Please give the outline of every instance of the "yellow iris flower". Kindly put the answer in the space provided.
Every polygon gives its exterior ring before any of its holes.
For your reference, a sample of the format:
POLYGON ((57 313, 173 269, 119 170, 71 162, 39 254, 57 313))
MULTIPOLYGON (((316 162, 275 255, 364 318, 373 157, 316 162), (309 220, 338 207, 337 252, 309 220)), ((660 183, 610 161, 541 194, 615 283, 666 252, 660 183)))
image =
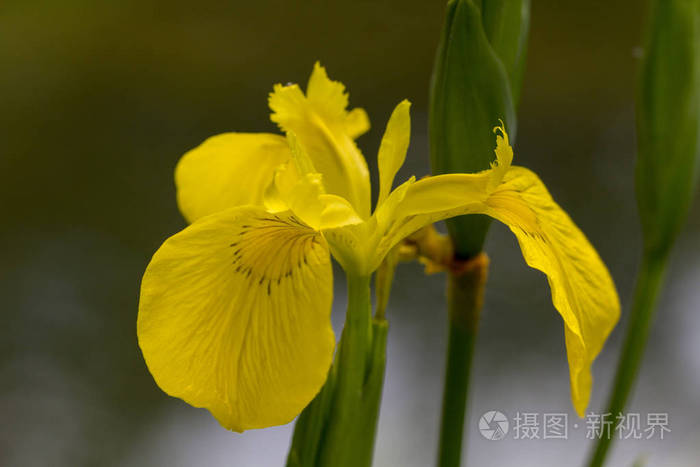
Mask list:
POLYGON ((330 321, 332 294, 331 254, 352 276, 367 276, 376 270, 389 251, 408 235, 428 224, 457 215, 486 214, 508 225, 517 238, 527 263, 548 275, 554 305, 564 320, 573 405, 583 415, 591 390, 591 365, 619 316, 618 297, 608 271, 584 235, 553 200, 539 178, 527 169, 511 165, 513 154, 504 126, 496 127, 496 160, 490 169, 476 174, 450 174, 409 180, 392 190, 393 179, 404 161, 410 134, 409 101, 402 101, 391 114, 378 154, 380 185, 377 207, 372 213, 369 174, 365 159, 353 141, 370 127, 363 109, 346 110, 349 99, 342 84, 329 79, 324 69, 316 63, 305 95, 297 85, 276 85, 269 98, 271 117, 286 135, 229 133, 212 137, 182 157, 175 171, 178 205, 191 225, 164 242, 146 269, 142 283, 138 319, 138 338, 145 360, 157 384, 167 393, 210 411, 224 427, 238 431, 289 423, 322 388, 333 358, 335 340, 330 321))

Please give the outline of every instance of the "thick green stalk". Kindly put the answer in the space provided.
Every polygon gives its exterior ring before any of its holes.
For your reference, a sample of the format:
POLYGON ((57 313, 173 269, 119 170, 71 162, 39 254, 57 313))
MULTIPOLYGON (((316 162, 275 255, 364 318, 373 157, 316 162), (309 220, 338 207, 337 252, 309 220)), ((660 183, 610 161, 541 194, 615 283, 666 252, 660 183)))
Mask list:
MULTIPOLYGON (((666 265, 666 256, 655 256, 645 253, 637 280, 635 296, 623 349, 618 365, 612 393, 606 413, 610 413, 614 417, 623 412, 637 376, 648 338, 659 292, 662 286, 666 265)), ((602 436, 598 441, 596 448, 589 462, 590 467, 599 467, 603 465, 607 453, 611 446, 614 436, 602 436)))
POLYGON ((488 259, 483 253, 466 263, 462 271, 450 273, 448 285, 448 341, 447 358, 439 448, 438 467, 459 467, 461 458, 463 434, 471 367, 478 327, 488 266, 488 259))
POLYGON ((371 464, 359 462, 367 457, 366 446, 357 446, 355 441, 358 437, 358 410, 362 404, 364 383, 368 367, 372 338, 370 292, 370 278, 348 275, 348 309, 337 357, 338 371, 330 415, 331 419, 320 450, 320 466, 362 466, 371 464))
POLYGON ((345 324, 335 359, 326 384, 320 393, 301 415, 297 423, 287 462, 287 467, 369 467, 371 463, 384 375, 387 322, 380 318, 371 319, 370 277, 348 275, 348 306, 345 324))

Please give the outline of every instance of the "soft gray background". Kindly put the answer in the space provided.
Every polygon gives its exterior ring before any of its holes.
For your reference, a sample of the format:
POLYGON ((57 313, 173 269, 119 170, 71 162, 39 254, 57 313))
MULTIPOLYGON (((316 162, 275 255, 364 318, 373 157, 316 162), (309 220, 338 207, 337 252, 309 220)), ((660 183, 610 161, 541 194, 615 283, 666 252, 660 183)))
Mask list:
MULTIPOLYGON (((26 0, 5 0, 0 6, 0 314, 0 466, 282 466, 292 425, 238 435, 224 431, 208 413, 163 395, 148 374, 135 340, 135 325, 140 276, 159 243, 185 225, 175 205, 172 171, 180 155, 212 134, 227 131, 272 131, 265 99, 274 82, 305 82, 315 60, 322 60, 331 76, 348 84, 352 105, 368 109, 374 126, 359 142, 374 169, 379 138, 393 106, 405 97, 413 101, 413 145, 401 177, 427 174, 426 106, 428 81, 444 9, 442 1, 277 2, 26 0)), ((610 268, 627 312, 639 255, 640 237, 633 194, 633 90, 643 14, 637 1, 535 1, 515 163, 533 168, 590 238, 610 268)), ((487 245, 492 265, 475 365, 471 420, 468 425, 469 465, 528 466, 579 465, 588 446, 584 428, 570 431, 569 441, 485 441, 476 428, 476 418, 491 408, 507 412, 567 412, 572 423, 562 325, 551 304, 545 277, 525 267, 514 239, 505 227, 494 224, 487 245)), ((672 431, 665 440, 619 442, 610 465, 627 466, 644 454, 650 466, 694 466, 700 456, 700 248, 700 203, 696 203, 688 225, 675 250, 656 325, 631 412, 669 412, 672 431)), ((391 323, 386 384, 376 452, 376 466, 428 466, 434 462, 445 341, 444 276, 425 277, 418 265, 404 265, 399 271, 388 314, 391 323)), ((594 369, 597 381, 590 410, 600 410, 618 352, 621 323, 594 369)), ((345 300, 342 273, 337 271, 335 325, 340 328, 345 300)))

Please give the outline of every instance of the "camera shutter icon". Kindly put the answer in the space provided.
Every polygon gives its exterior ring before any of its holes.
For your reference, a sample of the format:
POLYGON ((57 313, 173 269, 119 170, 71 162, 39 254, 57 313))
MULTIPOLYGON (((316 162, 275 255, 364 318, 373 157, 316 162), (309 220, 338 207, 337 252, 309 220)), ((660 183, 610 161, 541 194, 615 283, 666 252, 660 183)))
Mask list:
POLYGON ((479 430, 483 437, 489 440, 501 440, 507 435, 509 428, 509 422, 507 417, 500 411, 488 411, 481 416, 478 423, 479 430))

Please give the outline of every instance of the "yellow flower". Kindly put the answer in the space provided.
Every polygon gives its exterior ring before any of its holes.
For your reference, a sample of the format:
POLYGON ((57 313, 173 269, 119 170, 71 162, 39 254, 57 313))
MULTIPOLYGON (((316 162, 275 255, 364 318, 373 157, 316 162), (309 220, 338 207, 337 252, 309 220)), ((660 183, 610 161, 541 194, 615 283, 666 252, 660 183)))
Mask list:
POLYGON ((289 423, 311 400, 324 384, 336 344, 329 320, 332 300, 331 254, 351 276, 367 276, 376 270, 389 251, 408 235, 431 223, 457 215, 486 214, 508 225, 517 237, 527 264, 547 274, 555 307, 564 319, 573 403, 579 415, 585 410, 591 389, 590 367, 619 316, 618 298, 608 271, 583 234, 553 200, 538 177, 526 168, 511 166, 513 154, 504 126, 497 127, 496 160, 490 169, 476 174, 449 174, 407 181, 392 191, 393 179, 404 161, 410 134, 409 101, 400 102, 390 117, 378 154, 380 190, 376 209, 371 213, 369 176, 366 161, 353 141, 370 127, 363 109, 346 110, 349 101, 342 84, 329 80, 324 69, 316 63, 305 95, 297 85, 276 85, 269 99, 273 119, 287 135, 230 133, 213 137, 183 156, 176 169, 178 204, 191 225, 164 242, 149 264, 142 280, 137 336, 147 364, 156 382, 166 393, 211 411, 224 427, 238 431, 289 423))

